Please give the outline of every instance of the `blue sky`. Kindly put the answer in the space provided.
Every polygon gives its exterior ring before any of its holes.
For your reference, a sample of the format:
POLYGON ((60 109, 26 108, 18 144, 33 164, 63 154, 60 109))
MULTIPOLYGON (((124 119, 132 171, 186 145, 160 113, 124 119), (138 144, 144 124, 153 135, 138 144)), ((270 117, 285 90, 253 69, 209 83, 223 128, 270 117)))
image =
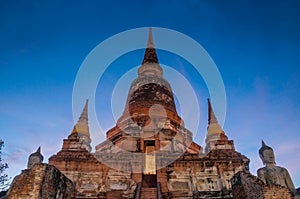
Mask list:
MULTIPOLYGON (((251 159, 250 166, 251 172, 255 174, 257 169, 262 166, 258 153, 262 139, 275 150, 277 164, 289 169, 296 187, 300 187, 299 142, 300 122, 298 117, 300 113, 300 79, 299 75, 300 33, 300 1, 242 1, 224 0, 200 1, 193 0, 183 1, 174 0, 165 1, 16 1, 0 1, 0 116, 1 138, 5 141, 4 158, 9 164, 8 174, 12 177, 26 167, 28 155, 41 145, 46 162, 49 157, 61 148, 63 139, 69 135, 73 127, 72 108, 72 91, 77 72, 82 62, 93 48, 106 39, 118 33, 129 29, 152 26, 172 29, 186 34, 202 45, 210 55, 218 67, 224 82, 227 98, 227 112, 224 129, 230 139, 234 139, 237 150, 251 159)), ((100 81, 106 85, 103 90, 97 90, 96 104, 98 119, 104 121, 106 130, 114 125, 109 107, 110 99, 104 98, 105 92, 122 74, 141 63, 144 50, 139 50, 123 56, 112 64, 100 81)), ((201 119, 196 141, 202 145, 206 129, 206 100, 209 96, 206 85, 187 62, 179 57, 163 51, 158 51, 159 62, 173 67, 187 78, 197 92, 200 104, 201 119)))

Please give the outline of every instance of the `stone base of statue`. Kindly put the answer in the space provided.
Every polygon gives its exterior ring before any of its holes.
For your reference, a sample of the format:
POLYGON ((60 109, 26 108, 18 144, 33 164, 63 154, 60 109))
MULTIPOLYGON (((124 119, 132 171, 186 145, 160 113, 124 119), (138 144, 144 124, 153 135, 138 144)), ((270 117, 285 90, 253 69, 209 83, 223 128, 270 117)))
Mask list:
POLYGON ((265 184, 257 177, 249 173, 242 172, 238 172, 231 180, 232 186, 233 195, 235 199, 289 199, 295 199, 299 197, 297 196, 293 196, 291 192, 288 188, 278 185, 273 185, 269 186, 265 184))

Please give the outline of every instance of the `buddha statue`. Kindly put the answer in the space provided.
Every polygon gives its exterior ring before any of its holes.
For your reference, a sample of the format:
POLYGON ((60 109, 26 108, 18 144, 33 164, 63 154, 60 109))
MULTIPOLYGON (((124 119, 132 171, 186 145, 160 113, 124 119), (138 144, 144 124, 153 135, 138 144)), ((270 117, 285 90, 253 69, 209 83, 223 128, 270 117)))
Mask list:
POLYGON ((293 183, 288 171, 288 170, 282 167, 278 166, 276 166, 274 152, 272 148, 268 146, 262 140, 262 146, 259 150, 259 154, 262 161, 265 166, 265 167, 258 169, 257 172, 258 177, 268 186, 275 185, 279 185, 287 188, 291 191, 294 196, 296 195, 296 190, 293 183))
POLYGON ((28 160, 27 169, 31 169, 35 164, 39 164, 42 163, 43 159, 43 157, 41 153, 41 148, 39 147, 36 152, 32 153, 29 157, 28 160))

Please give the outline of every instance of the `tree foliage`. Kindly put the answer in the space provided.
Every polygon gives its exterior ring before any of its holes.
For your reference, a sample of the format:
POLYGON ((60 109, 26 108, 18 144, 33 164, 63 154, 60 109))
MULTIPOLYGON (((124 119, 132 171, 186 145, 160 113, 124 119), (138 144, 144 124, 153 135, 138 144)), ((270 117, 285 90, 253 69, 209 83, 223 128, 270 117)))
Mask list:
POLYGON ((8 183, 9 179, 7 173, 6 175, 5 171, 8 167, 8 164, 4 162, 3 161, 1 154, 2 156, 2 148, 4 147, 4 143, 0 138, 0 191, 2 191, 6 189, 7 189, 8 185, 8 183))

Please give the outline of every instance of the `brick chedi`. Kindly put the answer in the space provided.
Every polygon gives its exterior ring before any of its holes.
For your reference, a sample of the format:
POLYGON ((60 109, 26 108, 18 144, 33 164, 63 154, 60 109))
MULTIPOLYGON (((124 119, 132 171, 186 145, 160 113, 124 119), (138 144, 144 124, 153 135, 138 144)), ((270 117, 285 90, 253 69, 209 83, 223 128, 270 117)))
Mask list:
POLYGON ((73 130, 66 140, 63 141, 63 145, 61 151, 49 158, 49 164, 53 165, 57 168, 63 173, 71 180, 76 183, 76 197, 84 197, 89 196, 93 198, 97 198, 98 193, 100 192, 103 179, 103 165, 90 152, 90 141, 88 123, 88 102, 87 100, 81 115, 78 121, 74 126, 73 130))
MULTIPOLYGON (((163 76, 163 71, 159 63, 153 40, 152 30, 150 27, 147 45, 142 63, 138 70, 138 76, 131 84, 124 110, 114 127, 107 131, 105 141, 97 145, 95 152, 91 152, 91 141, 88 123, 88 101, 87 101, 79 118, 68 138, 63 140, 62 149, 57 153, 49 158, 49 165, 41 164, 34 164, 17 179, 25 185, 19 185, 13 184, 9 192, 15 198, 24 198, 26 193, 26 198, 59 198, 55 196, 40 197, 37 190, 47 190, 35 187, 46 187, 50 193, 60 193, 61 198, 88 198, 92 199, 103 198, 175 198, 209 198, 213 199, 224 198, 243 198, 249 190, 243 186, 249 182, 245 176, 236 177, 237 173, 245 172, 249 174, 249 159, 235 150, 234 142, 228 138, 215 116, 211 102, 208 99, 208 125, 204 148, 193 141, 193 133, 186 128, 183 119, 178 115, 171 86, 163 76), (61 180, 56 180, 57 184, 51 181, 51 177, 56 170, 61 180), (45 177, 48 181, 40 180, 41 176, 45 177), (237 180, 230 182, 234 175, 237 180), (32 194, 28 195, 28 190, 32 190, 32 194), (69 184, 73 184, 73 190, 69 184)), ((260 194, 271 195, 278 191, 284 194, 286 190, 276 187, 264 189, 261 184, 253 184, 260 194)))

